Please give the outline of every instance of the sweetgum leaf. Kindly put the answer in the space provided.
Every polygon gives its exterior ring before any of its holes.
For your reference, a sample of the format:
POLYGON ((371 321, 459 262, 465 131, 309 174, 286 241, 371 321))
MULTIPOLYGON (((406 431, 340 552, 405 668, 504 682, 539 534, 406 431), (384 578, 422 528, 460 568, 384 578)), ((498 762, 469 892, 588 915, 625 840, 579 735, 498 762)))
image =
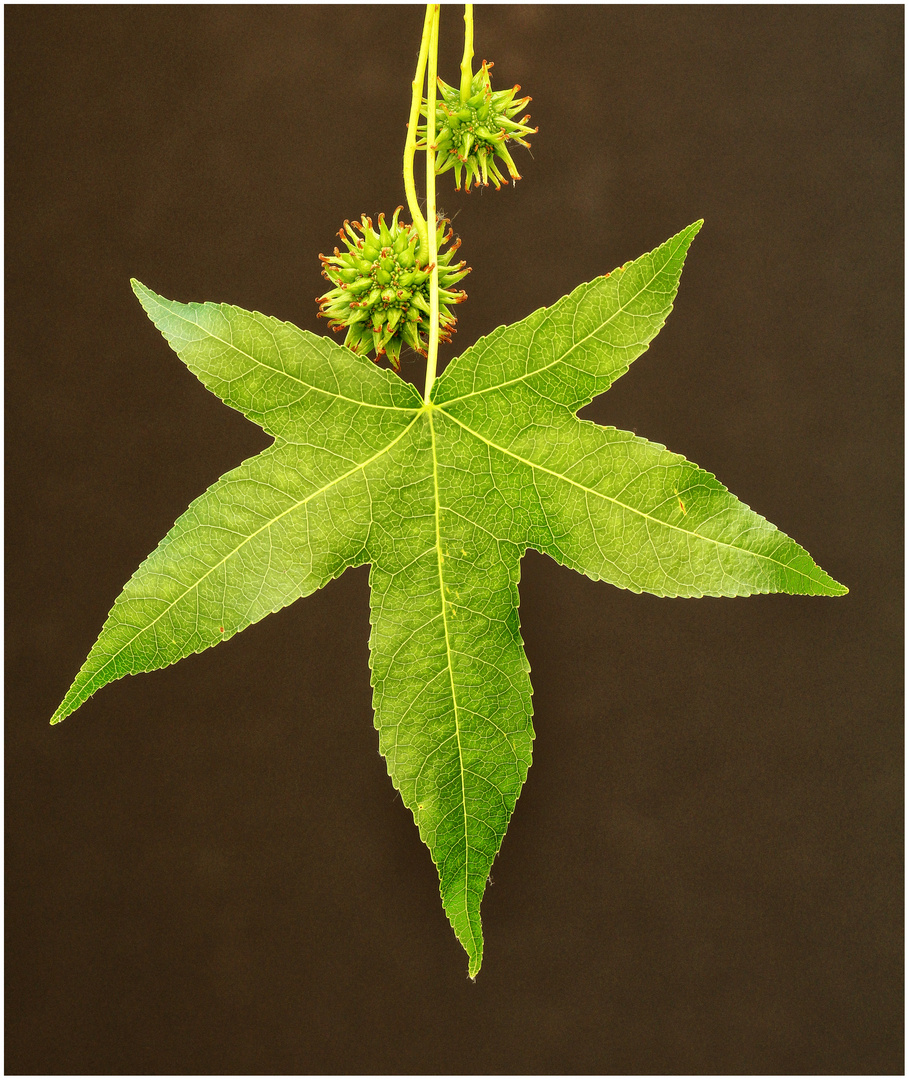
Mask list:
POLYGON ((332 342, 268 317, 225 305, 176 304, 133 282, 136 295, 174 350, 209 389, 275 437, 274 445, 220 479, 188 509, 124 588, 84 666, 51 722, 61 721, 103 685, 126 674, 157 669, 218 643, 356 565, 370 563, 372 679, 376 725, 387 768, 438 868, 442 902, 475 976, 483 960, 479 903, 532 758, 531 685, 519 629, 518 585, 521 556, 529 546, 595 579, 663 596, 729 596, 768 592, 838 595, 845 592, 801 547, 732 496, 714 477, 655 443, 577 419, 576 411, 608 388, 648 346, 671 309, 683 263, 699 221, 655 250, 509 327, 501 327, 456 358, 437 381, 428 405, 410 385, 332 342))

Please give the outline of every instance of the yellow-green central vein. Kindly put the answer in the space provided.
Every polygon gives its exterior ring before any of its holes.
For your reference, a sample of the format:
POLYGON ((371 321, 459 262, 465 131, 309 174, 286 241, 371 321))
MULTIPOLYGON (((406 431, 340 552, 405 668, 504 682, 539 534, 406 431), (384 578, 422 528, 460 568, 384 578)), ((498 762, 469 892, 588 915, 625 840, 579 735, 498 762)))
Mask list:
POLYGON ((468 843, 465 775, 461 742, 458 704, 454 678, 443 572, 443 554, 441 540, 440 515, 440 499, 435 427, 433 420, 433 409, 427 410, 430 428, 433 463, 436 545, 438 571, 447 664, 450 678, 456 737, 459 759, 459 772, 461 781, 465 852, 464 873, 464 908, 468 931, 475 946, 474 936, 469 914, 467 889, 468 885, 468 867, 469 847, 468 843))

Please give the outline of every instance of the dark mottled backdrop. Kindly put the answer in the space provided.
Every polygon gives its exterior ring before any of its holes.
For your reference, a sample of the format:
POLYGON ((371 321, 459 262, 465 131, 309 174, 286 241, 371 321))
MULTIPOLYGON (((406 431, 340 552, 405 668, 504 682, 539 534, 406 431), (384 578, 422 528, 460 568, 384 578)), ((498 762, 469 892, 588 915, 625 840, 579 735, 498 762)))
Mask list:
MULTIPOLYGON (((357 570, 206 655, 108 687, 59 729, 46 726, 125 581, 195 495, 268 442, 260 431, 211 397, 170 352, 129 291, 131 274, 173 299, 230 301, 324 333, 312 299, 324 288, 317 259, 345 218, 402 203, 399 165, 422 14, 420 7, 21 6, 6 7, 7 655, 7 1071, 24 1073, 515 1072, 901 1072, 902 244, 902 9, 898 7, 478 7, 477 57, 495 60, 498 85, 523 84, 539 131, 516 189, 440 194, 473 268, 455 347, 526 314, 704 217, 670 322, 649 351, 587 415, 660 441, 715 473, 742 499, 789 533, 852 592, 844 599, 659 600, 592 583, 534 553, 523 562, 522 622, 535 685, 536 756, 485 898, 486 962, 475 986, 439 904, 434 867, 377 754, 367 664, 367 570, 357 570)), ((442 74, 457 78, 461 11, 444 8, 442 74)))

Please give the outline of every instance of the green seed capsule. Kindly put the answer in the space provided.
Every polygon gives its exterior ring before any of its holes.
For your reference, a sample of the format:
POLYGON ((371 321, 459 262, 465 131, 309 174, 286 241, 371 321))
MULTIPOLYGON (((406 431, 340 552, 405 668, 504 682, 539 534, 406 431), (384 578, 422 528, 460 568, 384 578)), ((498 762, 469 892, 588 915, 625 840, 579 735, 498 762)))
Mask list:
MULTIPOLYGON (((333 287, 320 298, 320 314, 328 318, 332 330, 346 329, 345 346, 358 355, 374 352, 376 357, 385 354, 394 368, 398 369, 401 349, 406 345, 424 353, 428 347, 426 332, 429 312, 430 268, 420 261, 418 235, 413 225, 399 223, 400 206, 388 223, 382 214, 377 220, 378 229, 374 228, 371 219, 363 215, 359 222, 346 222, 340 234, 347 250, 342 253, 337 247, 331 257, 320 256, 323 266, 322 272, 333 287)), ((465 294, 450 288, 467 273, 463 262, 452 262, 460 242, 454 241, 447 221, 439 221, 437 228, 437 256, 440 291, 439 323, 441 340, 448 340, 457 321, 447 305, 461 302, 465 294)))
MULTIPOLYGON (((436 172, 440 175, 453 169, 457 186, 460 190, 463 175, 466 191, 475 183, 488 184, 490 178, 498 189, 505 180, 503 173, 494 163, 492 155, 497 153, 513 179, 519 179, 519 174, 506 149, 506 143, 512 140, 530 148, 525 137, 538 130, 528 126, 529 115, 518 121, 514 116, 529 103, 529 97, 515 98, 521 87, 492 92, 489 71, 492 65, 485 63, 472 77, 467 103, 461 103, 459 90, 438 79, 441 100, 437 109, 436 158, 436 172)), ((418 130, 418 135, 426 137, 425 124, 418 130)), ((428 113, 424 103, 423 116, 428 113)))

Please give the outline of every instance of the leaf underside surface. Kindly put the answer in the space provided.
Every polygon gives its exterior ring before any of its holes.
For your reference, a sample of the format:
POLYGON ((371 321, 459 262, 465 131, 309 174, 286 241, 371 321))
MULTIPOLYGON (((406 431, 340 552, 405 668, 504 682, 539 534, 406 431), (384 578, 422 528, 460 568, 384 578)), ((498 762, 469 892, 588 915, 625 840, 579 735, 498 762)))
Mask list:
POLYGON ((802 548, 731 495, 713 476, 656 443, 578 419, 576 412, 609 387, 649 345, 671 310, 686 253, 700 221, 645 256, 587 284, 518 323, 495 330, 450 363, 427 405, 412 386, 333 342, 274 319, 226 305, 173 303, 134 281, 136 296, 175 352, 210 391, 275 437, 272 446, 222 477, 193 503, 125 586, 76 680, 51 721, 58 723, 106 684, 125 675, 157 669, 213 646, 357 565, 370 564, 372 686, 380 749, 438 869, 443 906, 476 974, 482 961, 481 897, 532 758, 531 685, 518 619, 520 558, 531 547, 596 580, 662 596, 736 596, 772 592, 836 595, 846 592, 802 548))

